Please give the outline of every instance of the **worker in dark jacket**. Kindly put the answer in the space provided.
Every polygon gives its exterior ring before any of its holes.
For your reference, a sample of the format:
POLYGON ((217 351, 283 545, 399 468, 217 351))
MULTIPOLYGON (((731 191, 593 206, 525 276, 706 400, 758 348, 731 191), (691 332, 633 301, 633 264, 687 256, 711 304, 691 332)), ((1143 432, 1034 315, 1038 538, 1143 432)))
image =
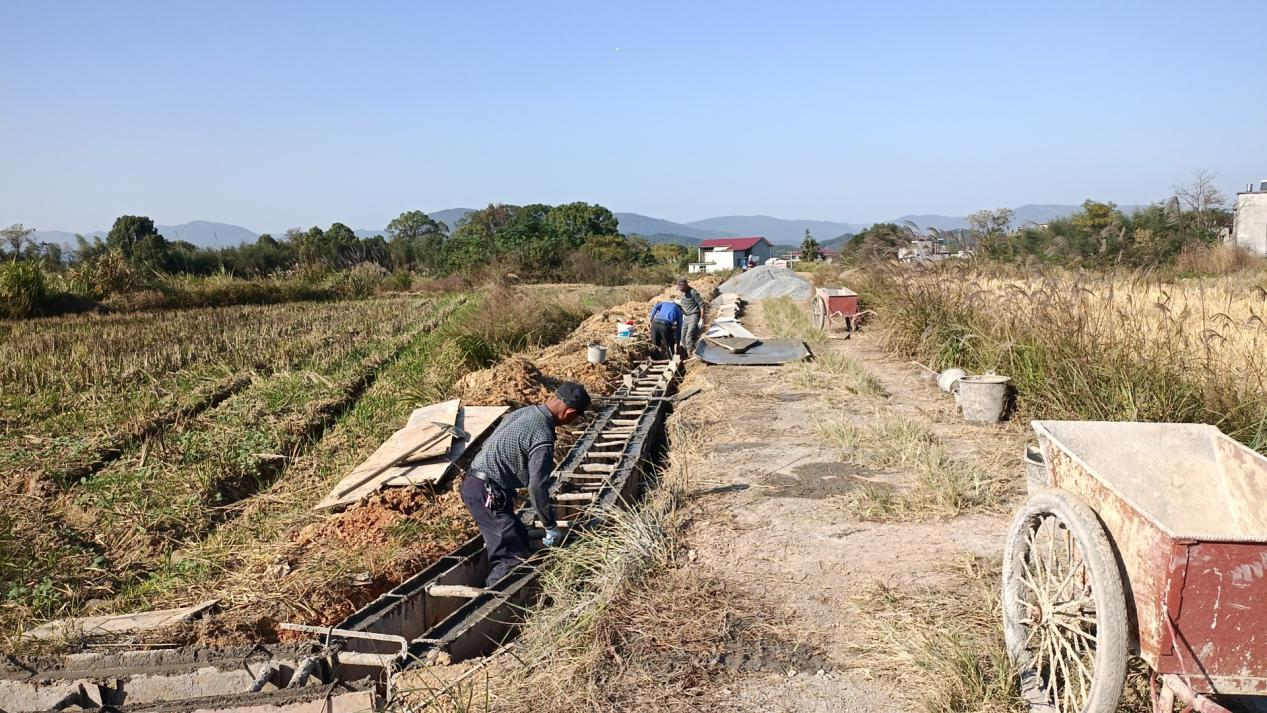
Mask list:
POLYGON ((672 357, 676 352, 680 341, 683 321, 683 311, 679 305, 671 301, 662 301, 654 305, 649 314, 649 319, 652 336, 653 351, 661 358, 667 359, 672 357))
POLYGON ((504 418, 473 460, 460 487, 461 498, 476 522, 483 537, 490 567, 485 583, 491 586, 530 554, 528 530, 515 511, 515 492, 526 487, 536 517, 547 530, 542 543, 549 548, 561 539, 549 497, 550 480, 554 465, 555 427, 573 422, 590 406, 591 399, 584 387, 574 382, 564 382, 544 404, 517 409, 504 418))
POLYGON ((704 318, 704 305, 703 300, 698 291, 691 287, 685 278, 681 278, 676 281, 676 286, 681 292, 680 303, 683 315, 683 320, 680 343, 685 354, 689 356, 695 345, 704 318))

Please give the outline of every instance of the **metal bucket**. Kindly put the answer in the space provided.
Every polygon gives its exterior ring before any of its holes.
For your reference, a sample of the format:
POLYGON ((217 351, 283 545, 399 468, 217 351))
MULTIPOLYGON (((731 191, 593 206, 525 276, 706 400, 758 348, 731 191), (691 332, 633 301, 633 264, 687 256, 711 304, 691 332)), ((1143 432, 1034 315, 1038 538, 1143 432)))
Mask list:
POLYGON ((587 358, 589 363, 598 364, 605 362, 607 358, 607 347, 592 343, 588 345, 587 358))
POLYGON ((1024 459, 1027 491, 1030 494, 1050 486, 1050 478, 1040 448, 1033 446, 1026 446, 1024 459))
POLYGON ((956 383, 956 399, 960 406, 965 420, 971 423, 990 424, 998 423, 1003 414, 1009 377, 987 374, 987 375, 961 377, 956 383))

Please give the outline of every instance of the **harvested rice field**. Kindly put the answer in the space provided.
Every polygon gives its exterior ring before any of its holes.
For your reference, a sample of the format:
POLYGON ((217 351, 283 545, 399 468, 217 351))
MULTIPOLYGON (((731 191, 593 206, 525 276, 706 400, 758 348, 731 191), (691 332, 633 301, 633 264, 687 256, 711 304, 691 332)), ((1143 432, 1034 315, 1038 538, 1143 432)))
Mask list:
MULTIPOLYGON (((497 287, 468 293, 385 296, 362 300, 62 317, 0 323, 0 627, 8 638, 48 618, 175 606, 206 598, 221 598, 220 615, 173 635, 180 641, 276 639, 272 621, 334 621, 469 534, 470 524, 452 492, 388 492, 328 520, 309 512, 327 488, 401 424, 412 408, 463 391, 471 402, 515 403, 506 389, 457 382, 466 374, 565 339, 581 359, 558 376, 601 383, 603 370, 585 373, 584 338, 569 336, 587 315, 614 305, 647 298, 659 288, 576 287, 554 291, 538 286, 522 292, 497 287)), ((524 400, 546 392, 551 361, 544 358, 520 381, 524 400)))

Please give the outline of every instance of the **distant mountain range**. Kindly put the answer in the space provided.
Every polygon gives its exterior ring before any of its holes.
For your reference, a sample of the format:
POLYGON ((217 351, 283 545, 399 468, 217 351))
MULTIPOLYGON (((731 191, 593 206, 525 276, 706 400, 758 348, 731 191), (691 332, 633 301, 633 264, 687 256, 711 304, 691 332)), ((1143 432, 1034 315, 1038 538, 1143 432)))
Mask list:
MULTIPOLYGON (((722 216, 681 223, 634 213, 615 213, 622 233, 640 235, 654 243, 673 243, 691 246, 708 237, 764 236, 776 245, 798 245, 807 229, 822 244, 845 234, 856 234, 870 224, 815 220, 791 220, 762 215, 744 216, 722 216)), ((245 242, 254 242, 260 234, 239 225, 198 220, 178 225, 157 225, 158 231, 170 240, 183 240, 202 247, 213 248, 233 247, 245 242)), ((1081 206, 1053 204, 1027 204, 1014 209, 1014 226, 1030 222, 1041 224, 1072 215, 1081 206)), ((929 214, 925 215, 905 215, 886 222, 901 224, 908 221, 922 228, 934 227, 942 230, 968 228, 966 217, 929 214)), ((34 234, 36 240, 73 246, 75 233, 45 229, 34 234)), ((473 210, 466 208, 453 208, 429 213, 431 217, 446 224, 452 230, 460 219, 473 210)), ((360 237, 383 236, 385 229, 359 229, 354 231, 360 237)), ((107 231, 100 230, 82 234, 87 238, 105 237, 107 231)), ((1129 213, 1144 206, 1119 206, 1123 212, 1129 213)), ((285 234, 285 229, 270 233, 276 238, 285 234)))

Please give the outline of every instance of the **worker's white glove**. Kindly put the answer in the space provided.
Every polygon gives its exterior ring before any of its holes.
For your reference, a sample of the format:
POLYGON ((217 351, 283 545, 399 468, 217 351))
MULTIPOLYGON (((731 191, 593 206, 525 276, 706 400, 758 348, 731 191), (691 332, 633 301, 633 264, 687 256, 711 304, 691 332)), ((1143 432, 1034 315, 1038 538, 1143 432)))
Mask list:
POLYGON ((561 539, 561 532, 556 528, 548 528, 542 542, 545 547, 551 547, 557 544, 561 539))

